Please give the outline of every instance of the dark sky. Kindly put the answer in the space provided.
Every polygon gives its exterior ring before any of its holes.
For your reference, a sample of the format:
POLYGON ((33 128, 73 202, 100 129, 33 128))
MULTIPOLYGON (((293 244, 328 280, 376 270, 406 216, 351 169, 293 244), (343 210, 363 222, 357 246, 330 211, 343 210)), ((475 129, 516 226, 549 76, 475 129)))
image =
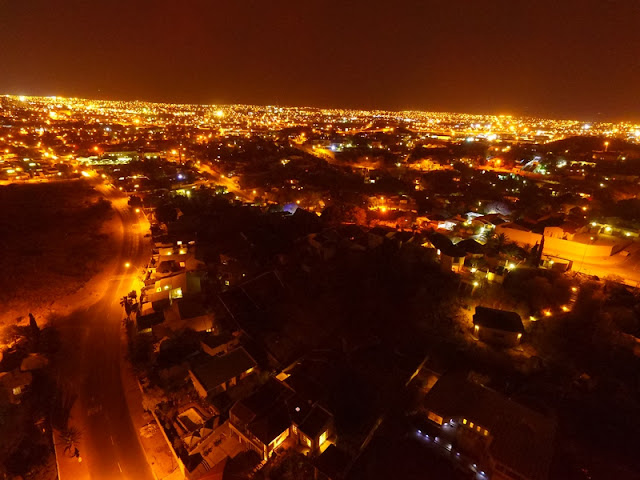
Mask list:
POLYGON ((591 120, 606 119, 640 120, 640 0, 395 0, 339 1, 231 0, 0 0, 0 93, 56 95, 114 99, 138 99, 207 103, 244 103, 431 110, 491 113, 535 114, 591 120))

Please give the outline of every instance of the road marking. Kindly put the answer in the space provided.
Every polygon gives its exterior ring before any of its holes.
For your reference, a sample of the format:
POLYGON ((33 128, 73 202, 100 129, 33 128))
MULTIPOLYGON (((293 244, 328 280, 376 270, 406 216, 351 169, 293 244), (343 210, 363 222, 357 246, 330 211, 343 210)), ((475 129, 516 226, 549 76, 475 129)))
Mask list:
POLYGON ((112 445, 115 445, 114 441, 112 436, 110 434, 110 437, 112 445))
POLYGON ((119 462, 117 462, 118 467, 121 474, 123 472, 119 462))

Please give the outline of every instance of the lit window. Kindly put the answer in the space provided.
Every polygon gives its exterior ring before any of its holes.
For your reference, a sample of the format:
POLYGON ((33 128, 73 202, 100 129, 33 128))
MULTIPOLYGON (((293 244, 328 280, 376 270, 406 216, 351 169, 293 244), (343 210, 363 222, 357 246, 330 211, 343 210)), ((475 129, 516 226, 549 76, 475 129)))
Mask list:
POLYGON ((327 439, 328 433, 328 431, 325 431, 320 437, 319 439, 319 443, 320 447, 327 439))
POLYGON ((488 432, 489 433, 487 429, 485 429, 484 432, 484 436, 488 436, 488 432))
POLYGON ((472 423, 471 421, 469 424, 469 427, 473 429, 474 425, 473 421, 472 423))
POLYGON ((311 438, 310 440, 308 437, 304 437, 305 442, 308 447, 311 448, 312 446, 311 438))
POLYGON ((476 429, 479 433, 481 431, 481 427, 479 426, 477 426, 476 429))
POLYGON ((463 424, 465 424, 466 426, 467 422, 467 419, 465 419, 467 418, 463 419, 463 424))
POLYGON ((12 391, 13 391, 13 395, 18 395, 22 393, 21 387, 14 387, 12 391))

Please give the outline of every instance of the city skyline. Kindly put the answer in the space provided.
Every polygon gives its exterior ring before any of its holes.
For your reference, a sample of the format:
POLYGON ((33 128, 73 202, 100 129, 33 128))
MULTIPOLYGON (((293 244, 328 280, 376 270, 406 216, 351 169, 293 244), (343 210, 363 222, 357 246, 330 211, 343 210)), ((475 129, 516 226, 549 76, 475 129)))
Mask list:
POLYGON ((316 107, 394 110, 424 110, 541 116, 590 120, 639 120, 640 105, 633 94, 640 75, 634 58, 639 43, 630 33, 640 17, 640 7, 631 1, 616 2, 615 8, 600 2, 579 2, 571 0, 558 5, 548 2, 483 5, 467 1, 445 6, 431 2, 409 2, 393 8, 378 1, 345 5, 337 3, 296 5, 283 0, 272 5, 196 2, 188 8, 166 2, 98 5, 69 2, 61 8, 49 9, 40 0, 26 4, 0 2, 0 63, 6 73, 0 79, 0 91, 21 94, 75 96, 89 98, 130 99, 184 103, 307 105, 316 107))
POLYGON ((471 118, 482 117, 500 119, 511 119, 523 121, 557 122, 580 125, 580 135, 610 135, 624 132, 612 131, 592 131, 593 125, 607 126, 621 126, 625 129, 636 130, 640 128, 640 121, 626 120, 591 120, 586 118, 502 113, 484 112, 432 110, 422 109, 393 109, 337 107, 301 105, 254 103, 198 103, 146 100, 141 98, 127 99, 115 99, 53 95, 28 95, 2 92, 0 97, 26 102, 30 101, 50 103, 57 102, 58 106, 66 102, 68 107, 70 102, 105 104, 120 105, 118 104, 137 105, 170 106, 184 108, 241 109, 249 108, 312 111, 317 111, 322 114, 329 112, 350 112, 365 116, 369 115, 388 116, 398 115, 397 120, 403 115, 407 121, 414 121, 421 116, 445 116, 465 118, 471 118))

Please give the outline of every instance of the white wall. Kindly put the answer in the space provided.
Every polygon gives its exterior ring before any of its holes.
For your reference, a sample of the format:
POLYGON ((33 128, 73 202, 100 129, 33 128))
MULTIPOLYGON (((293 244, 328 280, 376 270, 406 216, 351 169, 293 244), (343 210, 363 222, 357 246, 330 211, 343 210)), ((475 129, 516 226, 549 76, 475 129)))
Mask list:
MULTIPOLYGON (((579 260, 585 257, 604 257, 609 256, 613 253, 614 245, 587 244, 545 236, 544 254, 555 255, 559 257, 574 260, 579 260)), ((527 245, 532 247, 537 243, 541 243, 542 235, 509 227, 509 224, 497 226, 495 230, 497 235, 503 234, 507 237, 508 241, 514 242, 522 246, 527 245)))

